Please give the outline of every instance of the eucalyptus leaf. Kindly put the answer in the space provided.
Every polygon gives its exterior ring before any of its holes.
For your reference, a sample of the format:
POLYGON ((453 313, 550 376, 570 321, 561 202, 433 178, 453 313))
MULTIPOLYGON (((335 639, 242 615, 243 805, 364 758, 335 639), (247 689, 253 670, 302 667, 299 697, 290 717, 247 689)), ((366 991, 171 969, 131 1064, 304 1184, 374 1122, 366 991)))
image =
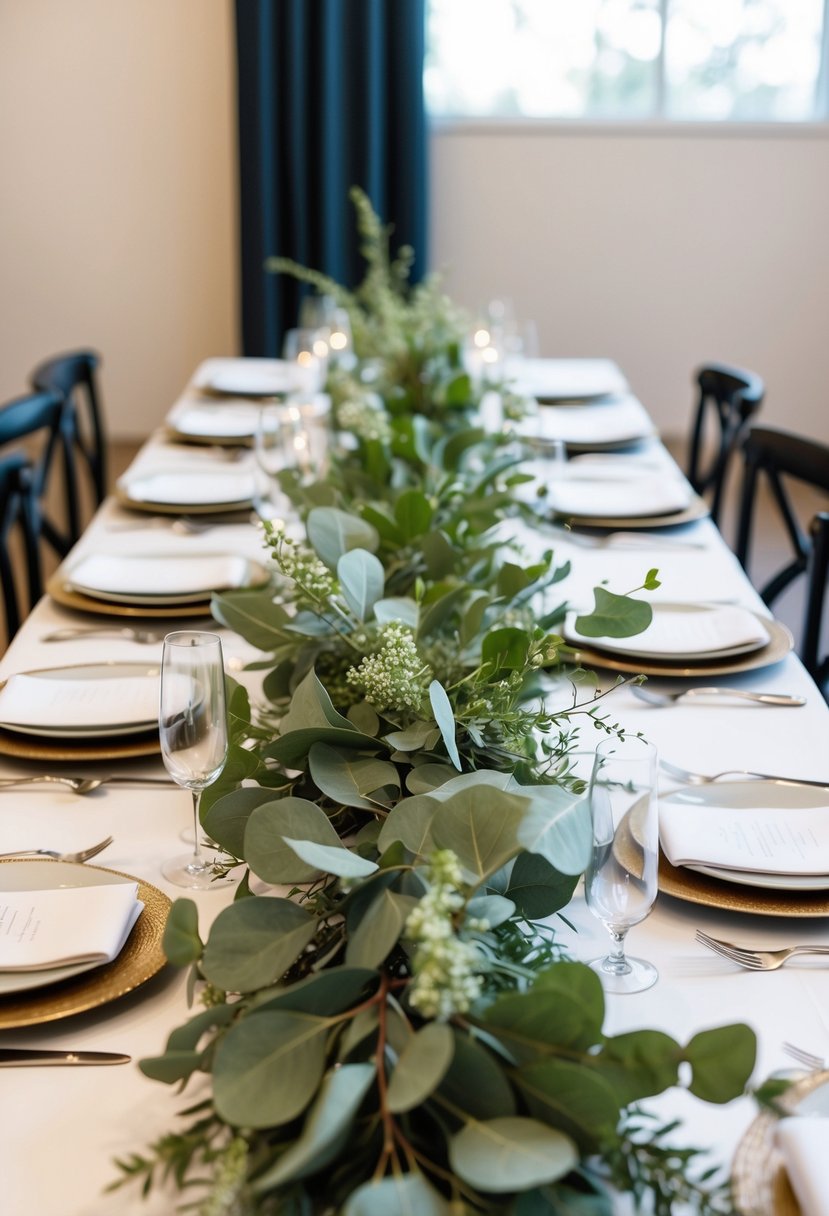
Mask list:
POLYGON ((448 765, 433 763, 426 763, 415 767, 406 776, 406 785, 409 792, 414 795, 430 793, 447 783, 455 774, 456 770, 448 765))
POLYGON ((652 606, 648 603, 629 596, 615 594, 602 587, 596 586, 594 590, 594 610, 589 614, 579 615, 575 621, 575 627, 582 636, 595 638, 600 637, 622 638, 638 634, 647 628, 652 619, 652 606))
POLYGON ((375 812, 379 801, 365 796, 386 786, 399 786, 399 774, 394 764, 371 757, 362 757, 351 752, 334 748, 324 743, 315 743, 309 750, 308 757, 311 776, 321 792, 342 805, 375 812))
POLYGON ((382 854, 396 842, 400 841, 416 856, 427 853, 432 846, 431 823, 439 804, 431 796, 421 795, 403 799, 391 810, 384 823, 378 838, 378 848, 382 854))
POLYGON ((332 1015, 347 1009, 360 998, 369 986, 376 987, 379 977, 375 970, 364 967, 340 965, 335 968, 327 969, 314 973, 296 982, 264 990, 251 999, 251 1008, 262 1009, 279 1009, 323 1015, 332 1015))
POLYGON ((359 621, 367 621, 376 603, 383 595, 385 576, 384 566, 374 554, 360 548, 350 549, 339 558, 337 565, 337 574, 343 594, 349 607, 359 621))
POLYGON ((455 852, 461 865, 479 882, 498 869, 520 850, 518 834, 527 806, 526 800, 487 785, 464 789, 439 804, 431 823, 432 837, 438 848, 450 849, 455 852))
POLYGON ((325 1063, 325 1040, 330 1027, 330 1019, 305 1014, 278 1010, 254 1013, 232 1025, 217 1046, 213 1064, 213 1087, 216 1110, 220 1117, 232 1126, 256 1128, 279 1127, 292 1121, 308 1106, 317 1091, 325 1063))
POLYGON ((426 746, 427 741, 435 730, 434 723, 417 720, 403 730, 390 732, 385 737, 385 741, 397 751, 405 752, 418 750, 426 746))
POLYGON ((257 807, 274 801, 277 796, 272 790, 256 786, 239 788, 224 795, 210 806, 202 817, 202 822, 206 833, 211 839, 236 857, 243 857, 245 831, 251 814, 257 807))
POLYGON ((388 597, 377 600, 374 604, 374 615, 379 624, 386 624, 397 621, 407 626, 415 632, 418 628, 419 616, 419 608, 417 602, 409 597, 388 597))
POLYGON ((487 921, 489 928, 495 928, 509 919, 516 912, 516 907, 512 900, 496 894, 476 896, 467 903, 466 910, 467 917, 487 921))
POLYGON ((172 964, 179 967, 187 966, 200 958, 203 949, 198 930, 198 910, 194 900, 187 898, 179 898, 172 905, 165 924, 162 942, 162 947, 165 955, 172 964))
POLYGON ((352 724, 335 709, 328 693, 314 671, 309 671, 294 693, 287 713, 280 723, 280 734, 284 736, 296 731, 311 728, 333 728, 346 731, 354 731, 352 724))
POLYGON ((485 1120, 515 1114, 516 1110, 515 1096, 503 1066, 503 1060, 499 1060, 481 1041, 453 1027, 454 1049, 450 1065, 439 1086, 439 1092, 456 1108, 477 1119, 485 1120))
POLYGON ((461 764, 455 736, 456 728, 451 703, 445 690, 438 680, 433 680, 429 687, 429 696, 436 723, 439 728, 450 759, 455 767, 460 770, 461 764))
POLYGON ((529 799, 528 809, 518 830, 519 842, 529 852, 539 854, 564 874, 579 875, 584 872, 590 857, 592 833, 588 803, 581 795, 576 795, 556 786, 540 786, 528 787, 513 783, 509 788, 529 799))
POLYGON ((341 845, 336 846, 319 844, 303 838, 293 838, 283 835, 284 842, 304 861, 322 871, 346 878, 363 878, 373 873, 379 868, 375 862, 363 858, 341 845))
POLYGON ((242 637, 253 646, 262 651, 274 651, 284 639, 283 627, 289 618, 284 609, 274 603, 272 590, 226 592, 222 594, 213 594, 211 602, 211 611, 216 620, 242 637))
POLYGON ((533 1116, 564 1132, 577 1142, 583 1153, 596 1152, 602 1144, 609 1144, 614 1136, 619 1117, 619 1103, 613 1087, 599 1075, 573 1061, 550 1058, 524 1066, 515 1072, 515 1080, 533 1116))
POLYGON ((369 968, 380 966, 397 943, 409 914, 419 901, 415 898, 383 888, 354 928, 350 930, 346 951, 346 962, 351 966, 369 968))
POLYGON ((498 997, 484 1013, 485 1024, 520 1061, 529 1061, 549 1047, 585 1051, 600 1041, 604 1010, 604 1003, 600 980, 590 968, 581 964, 558 962, 539 974, 532 988, 524 992, 508 993, 498 997))
POLYGON ((411 1035, 393 1070, 387 1092, 388 1107, 394 1113, 400 1113, 410 1110, 424 1102, 440 1084, 450 1066, 454 1050, 453 1030, 445 1023, 430 1022, 411 1035))
POLYGON ((294 850, 284 843, 284 837, 300 837, 320 845, 340 847, 339 836, 325 813, 316 804, 302 798, 286 797, 275 801, 270 801, 252 812, 247 825, 243 851, 249 866, 263 881, 271 883, 302 883, 316 878, 321 871, 318 864, 300 860, 294 850))
POLYGON ((363 1184, 350 1194, 342 1210, 342 1216, 450 1216, 451 1208, 440 1194, 427 1181, 421 1173, 411 1173, 387 1177, 377 1181, 371 1181, 363 1184))
POLYGON ((517 856, 512 868, 505 894, 513 902, 520 915, 530 920, 538 920, 554 914, 569 903, 578 882, 578 874, 560 874, 543 856, 524 852, 517 856))
POLYGON ((449 1144, 449 1157, 452 1168, 464 1181, 482 1190, 497 1193, 516 1191, 555 1181, 570 1172, 578 1163, 578 1153, 572 1139, 534 1119, 512 1116, 485 1121, 470 1120, 463 1129, 452 1137, 449 1144))
POLYGON ((317 1099, 309 1112, 301 1135, 279 1159, 276 1164, 255 1180, 253 1190, 255 1194, 262 1194, 286 1183, 319 1172, 337 1157, 346 1144, 351 1126, 358 1109, 375 1079, 376 1071, 374 1063, 355 1063, 343 1065, 329 1072, 323 1079, 317 1099))
POLYGON ((703 1031, 694 1036, 687 1046, 684 1057, 691 1063, 693 1072, 689 1089, 696 1096, 712 1103, 725 1103, 742 1094, 754 1068, 756 1055, 756 1038, 751 1029, 745 1024, 732 1024, 703 1031))
POLYGON ((423 534, 429 529, 433 516, 433 509, 426 495, 420 489, 411 489, 402 493, 395 504, 394 513, 399 530, 404 540, 409 541, 423 534))
POLYGON ((334 507, 315 507, 308 513, 307 522, 308 539, 322 562, 335 572, 339 559, 346 553, 354 549, 365 549, 372 553, 376 552, 379 544, 379 536, 373 525, 361 518, 334 507))
POLYGON ((363 734, 349 721, 346 728, 310 726, 306 728, 291 730, 263 748, 263 755, 279 762, 289 768, 304 768, 310 748, 317 742, 326 743, 332 746, 364 750, 368 748, 380 749, 383 745, 370 736, 363 734))
POLYGON ((677 1084, 682 1053, 679 1044, 666 1033, 655 1030, 638 1030, 606 1038, 601 1053, 590 1057, 589 1063, 614 1089, 620 1106, 625 1106, 649 1096, 657 1094, 677 1084))
POLYGON ((207 979, 218 988, 230 991, 249 992, 276 982, 298 957, 315 932, 317 923, 313 916, 290 900, 271 898, 251 898, 232 904, 221 911, 213 924, 203 955, 202 969, 207 979))

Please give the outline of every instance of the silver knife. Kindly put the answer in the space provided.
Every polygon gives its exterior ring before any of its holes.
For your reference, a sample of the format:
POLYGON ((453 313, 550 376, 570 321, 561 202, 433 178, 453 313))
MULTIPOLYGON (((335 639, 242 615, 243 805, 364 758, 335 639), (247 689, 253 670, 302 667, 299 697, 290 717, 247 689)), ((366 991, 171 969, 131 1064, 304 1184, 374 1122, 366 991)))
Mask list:
POLYGON ((37 1049, 0 1048, 0 1067, 51 1065, 68 1065, 72 1066, 91 1065, 108 1065, 128 1063, 132 1059, 129 1055, 111 1052, 89 1051, 68 1051, 37 1049))

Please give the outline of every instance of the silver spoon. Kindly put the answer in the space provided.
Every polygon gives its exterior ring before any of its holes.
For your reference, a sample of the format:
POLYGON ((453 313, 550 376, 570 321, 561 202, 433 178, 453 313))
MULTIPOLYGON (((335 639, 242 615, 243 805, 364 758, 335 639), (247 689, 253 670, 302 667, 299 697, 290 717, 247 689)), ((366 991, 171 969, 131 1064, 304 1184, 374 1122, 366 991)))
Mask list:
POLYGON ((682 698, 698 696, 706 697, 717 696, 732 697, 766 705, 798 707, 806 704, 806 698, 784 694, 763 693, 722 687, 696 687, 670 693, 640 686, 632 686, 632 692, 641 700, 655 706, 664 707, 673 705, 682 698))
POLYGON ((65 786, 75 794, 84 795, 100 787, 103 783, 103 779, 64 776, 43 775, 31 777, 5 778, 0 780, 0 787, 10 787, 28 784, 54 784, 65 786))

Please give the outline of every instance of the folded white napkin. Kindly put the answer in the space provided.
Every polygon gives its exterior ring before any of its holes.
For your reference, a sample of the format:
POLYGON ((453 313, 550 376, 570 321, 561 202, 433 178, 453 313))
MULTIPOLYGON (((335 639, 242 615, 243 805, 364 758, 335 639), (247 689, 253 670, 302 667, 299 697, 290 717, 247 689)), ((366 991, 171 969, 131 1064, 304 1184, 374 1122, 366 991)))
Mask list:
POLYGON ((615 363, 605 359, 572 359, 526 358, 508 358, 506 365, 506 374, 512 388, 523 395, 534 397, 539 400, 576 400, 626 392, 628 388, 625 378, 615 363))
POLYGON ((617 518, 654 516, 683 510, 690 505, 691 491, 687 482, 667 474, 635 472, 614 471, 608 468, 590 471, 565 465, 563 469, 556 467, 552 470, 547 489, 546 501, 554 511, 562 515, 594 518, 613 517, 617 518))
POLYGON ((757 648, 768 643, 769 635, 761 621, 746 609, 732 605, 711 605, 655 603, 651 623, 644 631, 631 637, 587 637, 579 633, 575 626, 576 612, 568 613, 562 633, 568 640, 598 646, 605 650, 638 656, 661 658, 681 656, 716 657, 718 653, 740 647, 757 648))
POLYGON ((550 441, 557 440, 580 445, 631 442, 656 434, 654 425, 641 403, 634 396, 627 396, 611 402, 592 405, 586 404, 577 408, 563 406, 543 405, 515 425, 516 433, 525 438, 550 441))
POLYGON ((127 882, 82 887, 41 890, 0 892, 0 971, 32 971, 85 962, 108 963, 118 955, 143 908, 143 903, 137 899, 138 884, 127 882))
POLYGON ((20 673, 10 677, 0 692, 0 724, 10 726, 77 729, 143 724, 151 725, 157 720, 159 687, 157 678, 146 675, 111 678, 72 679, 20 673))
POLYGON ((777 1127, 776 1142, 792 1187, 804 1216, 829 1216, 829 1174, 827 1170, 827 1152, 829 1148, 829 1118, 823 1117, 795 1116, 781 1120, 777 1127))
POLYGON ((664 798, 660 805, 660 839, 664 853, 673 866, 702 865, 747 873, 794 875, 829 874, 829 805, 800 807, 791 805, 739 806, 716 805, 706 793, 705 800, 690 809, 686 798, 676 804, 664 798))
POLYGON ((179 434, 189 436, 204 438, 248 438, 254 435, 260 413, 259 408, 246 402, 240 402, 232 404, 217 404, 188 404, 168 415, 168 422, 179 434))
POLYGON ((241 586, 247 579, 249 567, 245 558, 231 554, 183 554, 122 555, 103 553, 90 553, 68 569, 67 580, 71 586, 83 592, 158 596, 192 594, 241 586))
POLYGON ((241 469, 204 469, 182 468, 137 474, 119 481, 119 488, 131 501, 186 506, 251 502, 254 492, 254 480, 252 472, 241 469))

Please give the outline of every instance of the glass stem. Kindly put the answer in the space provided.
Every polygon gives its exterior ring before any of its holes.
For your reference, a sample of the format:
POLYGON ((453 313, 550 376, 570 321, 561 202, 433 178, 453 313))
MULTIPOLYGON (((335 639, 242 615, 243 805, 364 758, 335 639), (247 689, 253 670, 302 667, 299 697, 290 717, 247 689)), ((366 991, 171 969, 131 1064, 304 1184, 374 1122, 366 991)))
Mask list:
POLYGON ((602 966, 603 970, 615 975, 627 974, 631 969, 625 957, 625 940, 629 927, 623 927, 607 926, 613 943, 609 953, 603 962, 602 966))
POLYGON ((201 864, 203 860, 200 843, 201 833, 199 814, 200 791, 196 790, 191 790, 193 805, 194 827, 194 839, 193 850, 194 862, 201 864))

